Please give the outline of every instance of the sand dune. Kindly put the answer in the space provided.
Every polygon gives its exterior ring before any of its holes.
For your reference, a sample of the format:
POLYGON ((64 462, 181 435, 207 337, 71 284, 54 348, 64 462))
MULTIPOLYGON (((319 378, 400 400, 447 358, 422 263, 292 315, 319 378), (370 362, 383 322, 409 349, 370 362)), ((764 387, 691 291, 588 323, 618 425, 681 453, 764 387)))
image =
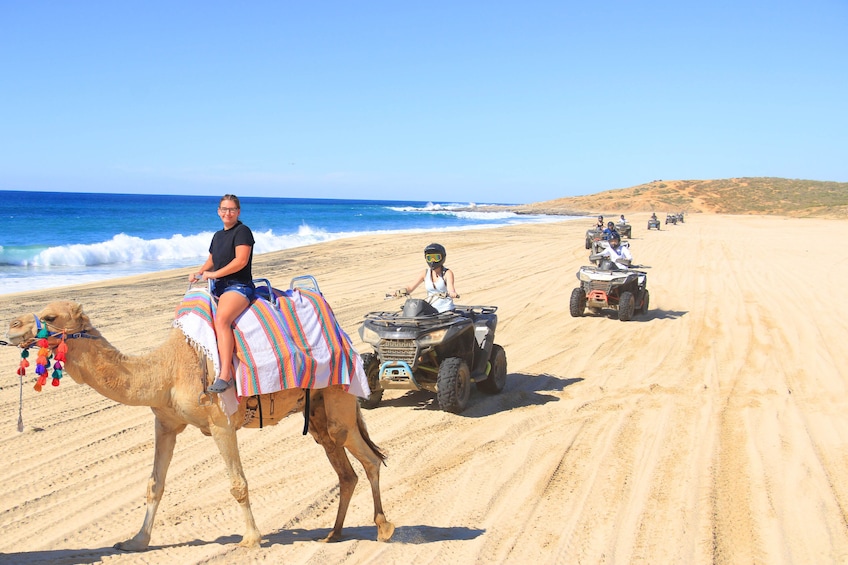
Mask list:
MULTIPOLYGON (((16 432, 19 406, 18 349, 0 346, 0 460, 5 462, 0 494, 0 563, 210 563, 265 562, 326 563, 844 563, 848 561, 848 418, 844 354, 848 333, 848 303, 838 282, 848 280, 848 260, 825 256, 825 248, 848 237, 848 222, 773 217, 690 215, 684 224, 646 233, 647 214, 633 215, 635 261, 648 265, 651 312, 626 324, 609 315, 571 318, 567 307, 577 268, 587 260, 582 237, 591 220, 452 233, 442 236, 463 303, 499 306, 497 341, 506 349, 509 371, 506 389, 496 397, 473 392, 470 407, 460 416, 439 411, 431 394, 388 391, 380 407, 364 413, 372 438, 390 454, 382 473, 383 505, 398 529, 390 543, 377 543, 370 496, 362 468, 354 461, 360 480, 347 517, 344 541, 332 545, 314 542, 329 533, 336 512, 337 480, 320 447, 301 433, 302 421, 295 416, 272 428, 240 431, 240 447, 257 522, 265 537, 260 550, 236 547, 243 525, 214 443, 193 428, 180 435, 148 552, 136 554, 117 553, 111 545, 132 536, 141 525, 153 455, 153 416, 147 408, 121 406, 70 380, 37 394, 29 377, 22 390, 24 433, 16 432)), ((365 312, 400 307, 384 293, 408 282, 423 265, 420 251, 432 235, 362 237, 257 257, 255 272, 284 287, 293 275, 313 274, 360 352, 368 351, 355 332, 365 312)), ((107 283, 0 297, 1 323, 59 298, 77 300, 108 339, 127 354, 147 353, 166 338, 175 307, 186 288, 184 272, 170 272, 107 283)))

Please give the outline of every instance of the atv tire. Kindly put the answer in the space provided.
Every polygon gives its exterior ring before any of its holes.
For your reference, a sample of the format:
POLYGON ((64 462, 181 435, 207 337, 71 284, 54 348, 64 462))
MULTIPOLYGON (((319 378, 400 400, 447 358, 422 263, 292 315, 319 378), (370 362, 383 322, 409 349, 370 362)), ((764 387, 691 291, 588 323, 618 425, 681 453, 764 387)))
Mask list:
POLYGON ((507 366, 507 361, 504 349, 497 344, 493 344, 489 362, 490 367, 488 377, 484 380, 476 384, 479 391, 488 394, 497 394, 501 392, 506 384, 507 366))
POLYGON ((641 306, 639 310, 641 314, 647 314, 649 307, 649 301, 650 297, 649 292, 646 288, 643 292, 643 300, 641 306))
POLYGON ((592 244, 592 240, 588 238, 586 238, 585 243, 585 248, 588 249, 586 250, 591 249, 592 244))
POLYGON ((370 391, 370 395, 367 399, 361 398, 358 399, 361 407, 365 409, 372 409, 378 407, 381 401, 384 392, 379 382, 379 362, 376 355, 372 353, 366 353, 361 356, 364 370, 366 375, 370 391))
POLYGON ((628 321, 633 318, 635 306, 635 299, 633 293, 626 291, 621 293, 619 300, 618 311, 618 316, 620 321, 628 321))
POLYGON ((463 359, 456 357, 451 357, 444 360, 440 365, 437 380, 437 399, 442 410, 453 413, 460 413, 466 408, 471 392, 471 377, 469 368, 463 359))
POLYGON ((569 306, 571 317, 583 317, 587 302, 585 293, 582 288, 574 288, 571 294, 569 306))

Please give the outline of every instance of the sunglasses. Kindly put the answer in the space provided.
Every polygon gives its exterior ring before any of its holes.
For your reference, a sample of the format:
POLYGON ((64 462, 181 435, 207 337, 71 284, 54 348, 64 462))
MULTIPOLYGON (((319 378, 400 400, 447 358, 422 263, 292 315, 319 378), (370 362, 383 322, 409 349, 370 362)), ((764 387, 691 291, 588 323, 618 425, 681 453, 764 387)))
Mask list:
POLYGON ((441 261, 442 259, 442 254, 438 253, 427 253, 426 255, 425 253, 425 258, 426 262, 431 263, 437 263, 441 261))

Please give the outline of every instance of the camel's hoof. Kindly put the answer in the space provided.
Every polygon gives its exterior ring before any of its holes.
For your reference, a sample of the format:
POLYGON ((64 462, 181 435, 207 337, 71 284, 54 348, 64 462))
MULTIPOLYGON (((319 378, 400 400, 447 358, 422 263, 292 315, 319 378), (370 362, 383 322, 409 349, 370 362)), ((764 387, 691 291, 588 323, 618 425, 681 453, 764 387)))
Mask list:
POLYGON ((388 521, 378 527, 378 541, 383 542, 389 541, 395 531, 395 527, 392 523, 388 521))
POLYGON ((333 543, 341 541, 342 537, 340 531, 339 533, 335 532, 331 532, 328 536, 317 541, 325 543, 333 543))
POLYGON ((238 545, 241 547, 244 547, 253 549, 258 548, 262 545, 260 543, 262 538, 249 538, 244 537, 238 545))
POLYGON ((136 542, 132 539, 125 541, 116 543, 113 547, 118 550, 122 551, 131 552, 137 552, 146 551, 148 548, 148 544, 143 544, 139 542, 136 542))

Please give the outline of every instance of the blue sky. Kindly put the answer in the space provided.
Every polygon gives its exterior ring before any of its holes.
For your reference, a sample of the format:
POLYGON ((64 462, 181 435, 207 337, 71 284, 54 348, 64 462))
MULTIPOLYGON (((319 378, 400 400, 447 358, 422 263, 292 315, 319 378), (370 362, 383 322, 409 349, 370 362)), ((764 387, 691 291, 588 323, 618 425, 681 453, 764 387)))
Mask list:
POLYGON ((68 1, 0 0, 0 190, 25 190, 306 197, 522 203, 586 194, 662 179, 708 179, 757 175, 848 182, 848 4, 845 0, 696 2, 444 1, 413 2, 299 1, 256 2, 190 1, 68 1))

